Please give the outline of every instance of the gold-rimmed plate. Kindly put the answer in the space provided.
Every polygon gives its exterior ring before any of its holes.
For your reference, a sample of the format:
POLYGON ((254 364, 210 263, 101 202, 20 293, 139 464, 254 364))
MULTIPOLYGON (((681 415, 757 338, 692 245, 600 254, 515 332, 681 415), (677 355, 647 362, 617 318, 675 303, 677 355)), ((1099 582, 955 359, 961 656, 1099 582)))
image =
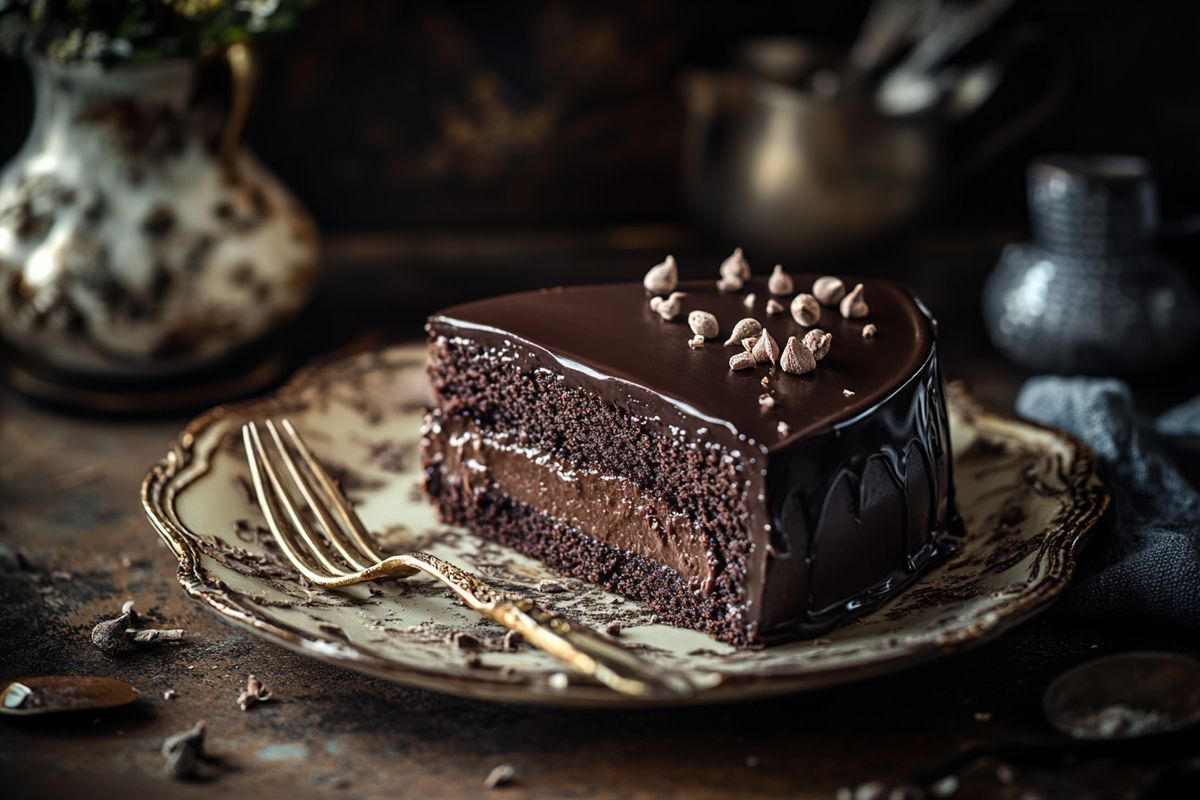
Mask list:
POLYGON ((218 407, 192 422, 143 482, 142 500, 151 522, 179 559, 179 581, 191 596, 259 636, 323 660, 414 686, 493 701, 554 706, 626 707, 671 702, 724 702, 815 689, 890 672, 988 640, 1042 610, 1070 581, 1083 540, 1109 504, 1089 451, 1066 434, 979 409, 960 387, 949 392, 958 502, 968 530, 958 552, 890 603, 821 639, 756 650, 738 650, 697 632, 657 624, 648 608, 585 581, 560 577, 517 552, 440 523, 422 494, 418 444, 421 409, 429 402, 422 347, 404 346, 364 354, 304 371, 274 395, 233 406, 218 407), (327 591, 306 584, 275 550, 252 496, 238 431, 242 421, 286 414, 295 422, 320 459, 332 470, 386 551, 426 550, 475 571, 502 590, 535 595, 539 601, 598 629, 619 625, 621 640, 661 666, 690 673, 706 688, 684 701, 628 698, 573 676, 564 687, 556 660, 526 646, 506 647, 504 629, 461 606, 436 582, 420 578, 327 591))

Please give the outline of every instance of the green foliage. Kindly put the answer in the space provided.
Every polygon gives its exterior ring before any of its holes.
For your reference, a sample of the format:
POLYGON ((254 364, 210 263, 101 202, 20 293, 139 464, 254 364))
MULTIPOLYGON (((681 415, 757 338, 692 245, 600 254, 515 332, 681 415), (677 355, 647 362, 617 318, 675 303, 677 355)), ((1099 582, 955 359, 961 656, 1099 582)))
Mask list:
POLYGON ((303 9, 314 0, 0 0, 0 53, 40 52, 65 61, 142 61, 172 57, 206 55, 231 45, 294 28, 303 9))

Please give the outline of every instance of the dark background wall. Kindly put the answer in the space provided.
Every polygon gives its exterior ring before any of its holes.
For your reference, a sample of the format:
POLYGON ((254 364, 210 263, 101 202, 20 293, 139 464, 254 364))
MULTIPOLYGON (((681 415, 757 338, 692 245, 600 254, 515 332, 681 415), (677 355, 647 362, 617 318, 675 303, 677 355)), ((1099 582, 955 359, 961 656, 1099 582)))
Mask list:
MULTIPOLYGON (((674 221, 687 218, 677 173, 684 116, 680 79, 688 68, 725 66, 736 43, 750 36, 798 35, 833 44, 851 42, 868 4, 862 0, 776 4, 654 0, 624 4, 546 0, 497 3, 328 0, 311 10, 298 32, 264 47, 261 96, 247 136, 254 149, 306 202, 327 232, 499 226, 537 226, 674 221)), ((1016 5, 998 36, 1027 24, 1044 31, 1045 41, 1021 58, 996 101, 946 143, 951 160, 1042 92, 1058 70, 1070 71, 1070 92, 1048 123, 966 182, 931 220, 938 225, 1010 225, 1023 220, 1023 167, 1030 156, 1050 150, 1123 151, 1148 155, 1157 170, 1168 215, 1200 210, 1200 68, 1200 3, 1162 0, 1027 0, 1016 5)), ((22 65, 0 61, 0 161, 18 149, 28 123, 31 97, 22 65)))

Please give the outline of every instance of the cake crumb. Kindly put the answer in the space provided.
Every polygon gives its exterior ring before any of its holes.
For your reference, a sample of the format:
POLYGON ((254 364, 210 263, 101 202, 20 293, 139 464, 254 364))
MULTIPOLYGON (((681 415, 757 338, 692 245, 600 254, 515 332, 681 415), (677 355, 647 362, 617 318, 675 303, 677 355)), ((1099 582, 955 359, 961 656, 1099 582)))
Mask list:
POLYGON ((457 648, 464 650, 478 650, 480 647, 480 641, 476 638, 468 633, 461 631, 452 634, 451 639, 457 648))
POLYGON ((689 339, 688 344, 689 348, 694 349, 692 350, 700 349, 704 346, 705 340, 702 335, 697 334, 689 339))
POLYGON ((873 324, 869 323, 862 328, 862 338, 867 339, 873 339, 877 332, 877 327, 873 324))
POLYGON ((842 392, 843 396, 848 398, 853 396, 856 394, 854 391, 847 389, 843 389, 842 392))
POLYGON ((760 383, 763 388, 767 388, 769 385, 769 376, 763 376, 760 383))
POLYGON ((780 421, 777 426, 777 430, 778 434, 782 437, 786 437, 790 432, 790 428, 786 422, 780 421))
POLYGON ((516 777, 516 770, 514 766, 506 763, 497 766, 490 771, 484 782, 484 786, 489 789, 496 789, 512 784, 516 777))
POLYGON ((764 393, 759 396, 758 403, 764 409, 769 409, 775 407, 775 399, 768 393, 764 393))

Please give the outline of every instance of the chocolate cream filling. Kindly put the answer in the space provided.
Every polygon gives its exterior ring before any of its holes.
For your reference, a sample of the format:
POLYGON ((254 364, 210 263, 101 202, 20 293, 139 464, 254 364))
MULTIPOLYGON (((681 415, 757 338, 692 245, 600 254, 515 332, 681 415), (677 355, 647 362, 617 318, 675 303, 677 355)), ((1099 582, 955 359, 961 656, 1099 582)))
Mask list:
POLYGON ((675 570, 695 588, 705 593, 711 592, 716 575, 706 536, 684 516, 668 507, 666 503, 641 491, 635 483, 620 477, 574 468, 539 450, 516 445, 503 433, 484 434, 468 421, 456 418, 434 420, 428 436, 432 458, 439 462, 445 479, 458 482, 473 495, 502 492, 515 501, 535 508, 606 545, 625 550, 675 570))

